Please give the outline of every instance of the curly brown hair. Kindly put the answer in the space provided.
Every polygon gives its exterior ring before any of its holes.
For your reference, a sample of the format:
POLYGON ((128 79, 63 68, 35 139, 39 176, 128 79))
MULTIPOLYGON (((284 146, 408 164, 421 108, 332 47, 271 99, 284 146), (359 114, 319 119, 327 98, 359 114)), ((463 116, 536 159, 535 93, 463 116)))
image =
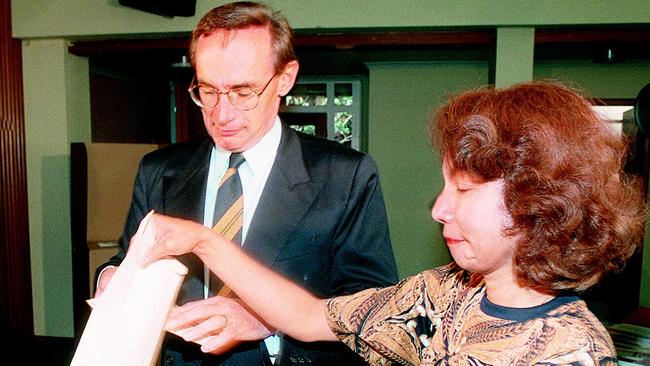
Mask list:
POLYGON ((293 46, 293 31, 288 22, 280 13, 261 3, 242 1, 229 3, 212 9, 201 18, 192 33, 190 42, 189 53, 190 61, 193 67, 195 66, 195 52, 198 41, 201 36, 208 35, 218 30, 233 30, 254 27, 267 27, 271 35, 276 57, 274 64, 275 71, 279 72, 289 61, 297 60, 293 46))
POLYGON ((429 136, 443 158, 453 170, 468 173, 481 181, 504 179, 504 202, 514 224, 504 230, 507 235, 518 234, 519 238, 513 260, 515 274, 523 286, 545 291, 584 290, 596 283, 606 272, 621 269, 641 243, 644 229, 645 211, 639 180, 625 175, 622 169, 626 154, 626 143, 592 109, 589 102, 576 91, 553 82, 528 82, 502 90, 487 88, 467 92, 452 99, 436 113, 429 123, 429 136))

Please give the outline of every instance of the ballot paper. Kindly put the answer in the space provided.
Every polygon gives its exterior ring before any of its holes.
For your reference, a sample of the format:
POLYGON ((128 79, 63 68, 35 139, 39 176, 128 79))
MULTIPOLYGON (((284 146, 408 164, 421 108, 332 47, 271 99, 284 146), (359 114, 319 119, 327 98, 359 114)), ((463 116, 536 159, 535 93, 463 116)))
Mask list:
POLYGON ((93 301, 93 309, 74 355, 71 366, 110 365, 133 366, 152 365, 157 361, 164 333, 164 325, 169 312, 174 303, 184 277, 187 273, 187 268, 175 259, 163 259, 153 263, 145 268, 141 268, 141 260, 146 250, 154 244, 154 233, 147 225, 153 212, 150 212, 142 221, 130 244, 126 257, 117 270, 101 296, 93 301))

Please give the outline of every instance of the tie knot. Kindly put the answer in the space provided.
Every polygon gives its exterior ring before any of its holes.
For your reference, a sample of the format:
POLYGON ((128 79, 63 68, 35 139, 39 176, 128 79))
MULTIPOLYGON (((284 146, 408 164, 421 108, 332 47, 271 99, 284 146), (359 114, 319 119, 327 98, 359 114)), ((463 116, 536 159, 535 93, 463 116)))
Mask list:
POLYGON ((245 159, 242 153, 233 153, 230 155, 229 164, 229 169, 238 169, 241 164, 245 161, 245 159))

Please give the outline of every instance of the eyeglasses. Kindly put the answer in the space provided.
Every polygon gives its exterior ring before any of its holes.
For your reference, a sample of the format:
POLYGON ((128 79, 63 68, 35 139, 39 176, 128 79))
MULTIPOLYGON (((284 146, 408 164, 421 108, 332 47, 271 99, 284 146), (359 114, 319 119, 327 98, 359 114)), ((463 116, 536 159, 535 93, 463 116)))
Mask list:
POLYGON ((251 110, 257 107, 259 102, 260 97, 277 74, 276 72, 268 81, 264 86, 261 91, 257 92, 248 87, 238 87, 222 92, 214 88, 202 85, 195 85, 196 79, 195 75, 188 91, 192 100, 200 107, 206 109, 211 109, 219 105, 220 95, 226 95, 231 104, 237 108, 246 111, 251 110))

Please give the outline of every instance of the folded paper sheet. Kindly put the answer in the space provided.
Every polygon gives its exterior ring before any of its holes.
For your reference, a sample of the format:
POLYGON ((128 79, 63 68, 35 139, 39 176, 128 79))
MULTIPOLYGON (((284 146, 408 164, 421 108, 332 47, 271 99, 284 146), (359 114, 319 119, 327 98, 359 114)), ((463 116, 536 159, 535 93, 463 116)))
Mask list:
POLYGON ((129 251, 102 295, 94 301, 94 306, 70 365, 75 366, 116 365, 131 366, 153 365, 157 360, 164 332, 164 324, 170 309, 173 305, 184 277, 187 273, 187 268, 175 259, 165 259, 157 261, 146 268, 141 268, 139 264, 146 249, 154 245, 154 234, 151 228, 147 229, 147 224, 152 213, 149 213, 142 221, 130 244, 129 251))

